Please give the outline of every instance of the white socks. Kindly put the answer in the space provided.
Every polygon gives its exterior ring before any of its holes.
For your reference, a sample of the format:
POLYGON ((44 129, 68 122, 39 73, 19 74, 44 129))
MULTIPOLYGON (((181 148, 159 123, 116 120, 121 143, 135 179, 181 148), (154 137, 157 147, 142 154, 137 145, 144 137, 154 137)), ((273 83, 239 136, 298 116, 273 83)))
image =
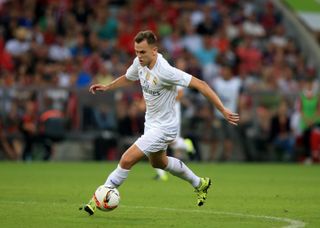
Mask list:
POLYGON ((118 165, 118 166, 108 177, 104 185, 110 187, 114 187, 116 188, 120 186, 125 180, 128 176, 130 170, 125 169, 121 168, 119 164, 118 165))
MULTIPOLYGON (((198 187, 200 183, 200 178, 193 173, 182 161, 173 157, 168 157, 168 164, 165 170, 169 172, 173 175, 178 177, 189 182, 193 187, 198 187)), ((104 185, 110 187, 119 187, 125 180, 128 176, 130 170, 124 169, 119 166, 121 165, 118 165, 116 169, 109 175, 104 185)), ((164 173, 164 171, 160 169, 156 169, 158 173, 159 171, 164 173)))
POLYGON ((180 178, 187 181, 192 184, 193 187, 198 187, 200 183, 200 178, 193 173, 182 161, 173 157, 168 157, 168 164, 165 170, 171 173, 171 174, 180 178))

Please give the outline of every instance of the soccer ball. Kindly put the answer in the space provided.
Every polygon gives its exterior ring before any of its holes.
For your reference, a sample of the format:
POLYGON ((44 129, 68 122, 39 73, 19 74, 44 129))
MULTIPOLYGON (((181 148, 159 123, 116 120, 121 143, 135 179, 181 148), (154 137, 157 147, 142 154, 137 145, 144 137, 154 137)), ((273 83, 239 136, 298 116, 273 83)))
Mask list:
POLYGON ((111 211, 115 209, 118 205, 120 201, 120 196, 119 192, 116 188, 108 187, 102 185, 98 187, 94 194, 94 198, 97 208, 103 211, 111 211))

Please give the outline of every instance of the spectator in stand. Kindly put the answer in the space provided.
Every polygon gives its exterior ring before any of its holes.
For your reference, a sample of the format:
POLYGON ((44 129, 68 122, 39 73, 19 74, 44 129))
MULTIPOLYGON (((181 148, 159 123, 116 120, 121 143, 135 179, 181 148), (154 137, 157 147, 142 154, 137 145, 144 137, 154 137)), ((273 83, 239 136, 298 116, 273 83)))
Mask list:
POLYGON ((29 33, 28 35, 28 30, 22 27, 20 27, 16 29, 15 34, 15 38, 8 40, 5 46, 6 51, 12 55, 14 57, 19 58, 29 50, 30 50, 30 43, 28 39, 29 33))
POLYGON ((162 44, 163 46, 173 58, 177 58, 178 57, 182 54, 184 46, 183 41, 179 30, 174 30, 173 33, 168 36, 164 38, 162 44))
POLYGON ((119 149, 128 149, 132 142, 133 142, 137 139, 139 135, 144 129, 144 117, 145 103, 140 94, 134 94, 129 96, 133 96, 133 100, 132 100, 122 93, 118 93, 117 98, 118 100, 116 104, 116 113, 117 133, 121 136, 119 142, 119 149))
POLYGON ((218 49, 217 49, 213 46, 212 37, 212 36, 207 35, 203 37, 203 47, 192 54, 194 54, 198 61, 202 66, 211 65, 215 63, 218 55, 218 49))
POLYGON ((73 15, 75 15, 76 20, 78 23, 86 25, 88 21, 89 17, 92 12, 90 11, 92 11, 89 5, 89 2, 84 0, 77 0, 79 1, 75 1, 71 11, 73 15))
POLYGON ((133 39, 134 39, 136 33, 134 30, 133 26, 128 26, 128 25, 123 23, 119 23, 119 29, 118 31, 119 35, 117 41, 117 45, 119 49, 131 55, 133 55, 135 52, 134 48, 130 41, 133 39))
POLYGON ((266 11, 262 12, 260 21, 264 28, 267 33, 267 34, 271 32, 274 27, 279 23, 281 17, 280 16, 276 11, 272 2, 268 0, 265 4, 265 10, 266 11))
POLYGON ((225 31, 224 27, 221 27, 217 32, 215 36, 213 38, 213 46, 218 49, 219 53, 225 53, 229 50, 230 44, 230 42, 228 38, 227 39, 226 29, 225 31))
POLYGON ((84 67, 79 64, 78 67, 78 68, 75 86, 79 88, 83 88, 89 86, 92 82, 92 75, 83 69, 84 67))
POLYGON ((54 14, 54 10, 53 12, 52 8, 48 8, 45 16, 39 21, 39 25, 43 34, 44 43, 47 45, 51 45, 55 42, 55 38, 57 33, 57 28, 56 17, 54 14))
POLYGON ((0 121, 0 151, 2 150, 7 158, 10 160, 18 160, 19 153, 18 152, 16 149, 14 144, 10 141, 9 136, 4 133, 6 133, 6 129, 3 124, 1 118, 0 121))
POLYGON ((85 40, 85 36, 83 34, 79 33, 76 37, 76 41, 75 45, 71 47, 70 52, 71 50, 72 57, 84 56, 85 57, 91 54, 91 50, 89 48, 86 44, 85 40))
MULTIPOLYGON (((118 26, 118 21, 116 17, 112 15, 111 16, 111 11, 107 10, 108 5, 101 5, 103 6, 98 6, 96 9, 96 15, 95 13, 96 19, 93 25, 93 31, 96 32, 99 38, 100 39, 105 40, 103 39, 113 40, 117 38, 118 26)), ((107 4, 107 2, 103 2, 103 1, 99 4, 107 4)))
POLYGON ((114 79, 111 73, 110 73, 105 65, 101 64, 99 67, 98 71, 94 79, 94 83, 104 84, 108 84, 112 81, 114 80, 114 79))
POLYGON ((30 7, 29 7, 24 10, 21 17, 20 17, 18 21, 18 25, 24 27, 28 29, 31 29, 33 27, 35 20, 35 16, 33 12, 35 3, 32 4, 31 2, 30 7))
MULTIPOLYGON (((297 90, 297 82, 304 80, 312 71, 307 63, 306 53, 302 53, 293 38, 288 37, 281 15, 270 1, 237 1, 233 0, 215 1, 189 1, 187 5, 184 1, 89 1, 85 0, 69 1, 7 1, 0 3, 0 83, 4 88, 5 93, 24 93, 24 89, 30 86, 36 87, 49 86, 54 90, 60 86, 68 90, 72 88, 84 88, 93 80, 109 80, 100 65, 105 65, 110 75, 120 75, 126 70, 128 59, 134 54, 133 45, 129 45, 127 41, 139 30, 147 28, 159 32, 159 43, 163 43, 164 54, 172 62, 181 57, 187 60, 187 72, 198 76, 209 83, 217 76, 222 62, 228 62, 239 76, 244 80, 245 90, 258 92, 265 91, 290 93, 297 90), (18 86, 17 90, 12 89, 18 86)), ((191 106, 196 111, 202 98, 196 91, 187 92, 197 103, 191 106)), ((70 116, 75 113, 77 101, 76 92, 72 93, 71 108, 67 107, 70 116)), ((72 129, 80 130, 78 114, 76 119, 72 119, 72 129)), ((265 110, 260 108, 261 116, 270 111, 269 107, 265 110)), ((196 112, 188 111, 189 118, 196 112)), ((8 109, 2 114, 8 117, 8 109)), ((0 102, 4 96, 0 96, 0 102)))
POLYGON ((72 80, 72 76, 70 70, 68 70, 68 62, 59 62, 61 63, 56 63, 56 67, 57 73, 56 71, 57 82, 57 86, 60 87, 68 88, 72 86, 73 84, 72 80))
MULTIPOLYGON (((221 100, 227 108, 233 112, 237 112, 241 90, 242 84, 239 78, 235 78, 232 71, 231 67, 227 65, 223 65, 221 69, 221 76, 217 78, 213 81, 211 85, 215 90, 221 100)), ((222 142, 223 146, 222 156, 221 156, 220 160, 224 161, 231 160, 234 148, 234 141, 237 137, 236 136, 236 131, 235 127, 228 125, 219 111, 215 109, 215 118, 214 127, 215 141, 213 145, 212 153, 216 154, 218 142, 222 142)), ((213 154, 212 157, 216 156, 213 154)))
POLYGON ((288 41, 285 35, 285 29, 283 25, 277 25, 275 29, 273 30, 275 30, 274 34, 270 37, 270 43, 274 44, 277 47, 283 48, 287 45, 288 41))
MULTIPOLYGON (((209 10, 206 10, 203 16, 203 20, 198 24, 197 29, 197 33, 203 36, 209 35, 213 35, 216 29, 218 24, 216 23, 219 19, 215 21, 211 14, 209 10)), ((216 14, 218 17, 218 12, 216 11, 217 14, 216 14)))
MULTIPOLYGON (((209 148, 213 140, 212 123, 212 108, 210 105, 200 101, 194 96, 189 96, 190 99, 185 101, 187 108, 187 130, 185 130, 184 136, 190 139, 194 143, 195 154, 191 154, 190 160, 202 161, 203 157, 203 152, 200 143, 205 142, 209 148)), ((207 160, 214 160, 213 153, 212 153, 207 156, 207 160)), ((210 153, 212 151, 209 149, 210 153)))
POLYGON ((67 125, 66 123, 67 130, 68 129, 72 131, 73 130, 79 130, 80 121, 78 107, 78 98, 75 92, 71 91, 68 96, 65 113, 67 125))
POLYGON ((274 76, 272 72, 272 69, 269 67, 264 67, 262 70, 261 75, 261 79, 259 83, 258 84, 257 91, 270 92, 276 92, 278 88, 278 84, 276 78, 275 80, 274 76))
POLYGON ((257 74, 261 69, 262 58, 262 54, 260 50, 256 47, 254 42, 254 38, 250 36, 247 36, 243 41, 236 49, 236 54, 239 60, 239 67, 243 67, 245 71, 255 74, 257 74))
POLYGON ((25 112, 22 118, 21 127, 20 127, 23 137, 24 142, 24 146, 22 155, 22 159, 25 161, 30 161, 32 160, 32 156, 33 146, 36 141, 37 133, 37 124, 38 120, 36 104, 34 100, 28 100, 25 105, 25 112))
POLYGON ((184 31, 185 33, 182 40, 183 42, 184 48, 187 49, 190 53, 194 53, 202 49, 202 43, 203 41, 200 35, 196 33, 196 32, 194 27, 188 24, 184 26, 184 31))
POLYGON ((300 90, 298 82, 294 79, 293 74, 293 70, 288 66, 286 66, 283 72, 284 73, 280 79, 278 81, 278 86, 281 93, 287 95, 291 94, 295 94, 300 90))
POLYGON ((287 101, 283 100, 282 100, 279 105, 277 109, 276 114, 272 117, 271 121, 270 134, 270 140, 272 144, 273 145, 278 157, 278 160, 283 161, 293 161, 294 159, 294 145, 295 143, 292 130, 291 129, 291 117, 289 114, 288 106, 287 101))
POLYGON ((311 151, 310 138, 311 133, 316 127, 320 127, 320 101, 319 92, 315 86, 315 81, 310 78, 304 82, 303 89, 298 99, 298 109, 300 113, 300 126, 302 130, 303 134, 303 140, 304 150, 305 162, 308 163, 312 161, 311 151))
POLYGON ((52 106, 52 102, 50 99, 46 99, 45 109, 39 117, 38 128, 38 134, 36 140, 36 142, 40 143, 44 148, 43 161, 47 161, 51 159, 54 151, 54 144, 63 140, 65 136, 66 124, 65 118, 62 112, 52 106))
POLYGON ((13 69, 13 60, 11 54, 4 49, 5 41, 4 42, 3 32, 0 26, 0 70, 12 71, 13 69))
POLYGON ((260 38, 265 36, 266 34, 266 32, 262 25, 258 22, 257 17, 255 13, 251 13, 251 14, 246 17, 248 18, 244 21, 243 25, 243 29, 246 35, 247 35, 260 38))
POLYGON ((71 53, 69 49, 65 46, 65 40, 63 36, 59 35, 58 35, 55 40, 55 43, 54 43, 49 47, 48 56, 50 60, 55 61, 65 61, 71 58, 71 53))
POLYGON ((116 125, 116 119, 114 111, 107 105, 105 104, 103 104, 93 110, 93 115, 95 124, 98 130, 115 130, 117 126, 116 125))
POLYGON ((143 132, 144 128, 144 119, 143 112, 141 112, 140 107, 140 102, 138 98, 136 98, 133 102, 129 104, 128 108, 127 113, 124 117, 118 120, 119 132, 121 135, 128 136, 137 136, 143 132))
POLYGON ((270 152, 269 148, 270 127, 270 123, 272 115, 271 109, 264 104, 260 104, 256 109, 255 116, 255 127, 253 133, 252 132, 254 142, 254 146, 256 153, 256 161, 267 161, 271 160, 270 152))
POLYGON ((91 53, 91 55, 85 58, 82 62, 83 71, 84 71, 89 74, 93 77, 97 74, 99 70, 101 65, 103 65, 103 60, 99 54, 99 52, 95 50, 91 53))
POLYGON ((244 154, 244 160, 247 161, 251 162, 252 161, 256 161, 257 157, 256 152, 254 145, 254 115, 252 106, 252 102, 250 98, 250 96, 243 94, 239 97, 239 113, 241 116, 237 130, 238 130, 239 134, 238 134, 241 152, 244 154))
POLYGON ((158 30, 157 34, 158 33, 160 38, 162 38, 168 36, 172 33, 173 29, 171 23, 170 25, 169 20, 167 14, 164 14, 160 15, 160 22, 158 24, 158 30))

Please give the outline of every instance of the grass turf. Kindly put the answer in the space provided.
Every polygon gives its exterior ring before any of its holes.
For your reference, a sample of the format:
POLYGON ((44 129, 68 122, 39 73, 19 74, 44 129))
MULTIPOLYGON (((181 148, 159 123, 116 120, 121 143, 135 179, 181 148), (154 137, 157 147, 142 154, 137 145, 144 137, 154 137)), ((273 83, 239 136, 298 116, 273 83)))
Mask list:
POLYGON ((320 12, 320 1, 318 0, 285 0, 285 2, 295 10, 298 11, 315 12, 320 12))
POLYGON ((196 205, 196 198, 192 188, 189 184, 171 176, 168 182, 161 182, 153 180, 154 172, 147 163, 141 163, 134 167, 128 179, 120 189, 121 201, 119 208, 111 212, 105 212, 97 211, 94 216, 87 216, 84 212, 78 211, 79 205, 89 199, 98 185, 103 184, 107 174, 115 168, 116 163, 31 163, 27 164, 2 162, 0 166, 0 221, 1 227, 122 227, 257 227, 303 227, 305 222, 305 227, 320 227, 320 166, 287 165, 273 164, 189 164, 194 171, 201 176, 210 176, 213 180, 213 186, 210 190, 206 204, 199 209, 196 205))

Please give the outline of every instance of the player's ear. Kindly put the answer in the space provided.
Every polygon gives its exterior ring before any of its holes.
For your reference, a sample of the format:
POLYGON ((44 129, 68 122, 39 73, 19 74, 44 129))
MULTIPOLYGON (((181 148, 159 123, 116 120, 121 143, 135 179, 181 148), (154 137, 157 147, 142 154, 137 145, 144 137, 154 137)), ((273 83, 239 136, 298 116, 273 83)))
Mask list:
POLYGON ((152 48, 153 54, 153 55, 157 55, 158 50, 157 46, 155 46, 152 48))

